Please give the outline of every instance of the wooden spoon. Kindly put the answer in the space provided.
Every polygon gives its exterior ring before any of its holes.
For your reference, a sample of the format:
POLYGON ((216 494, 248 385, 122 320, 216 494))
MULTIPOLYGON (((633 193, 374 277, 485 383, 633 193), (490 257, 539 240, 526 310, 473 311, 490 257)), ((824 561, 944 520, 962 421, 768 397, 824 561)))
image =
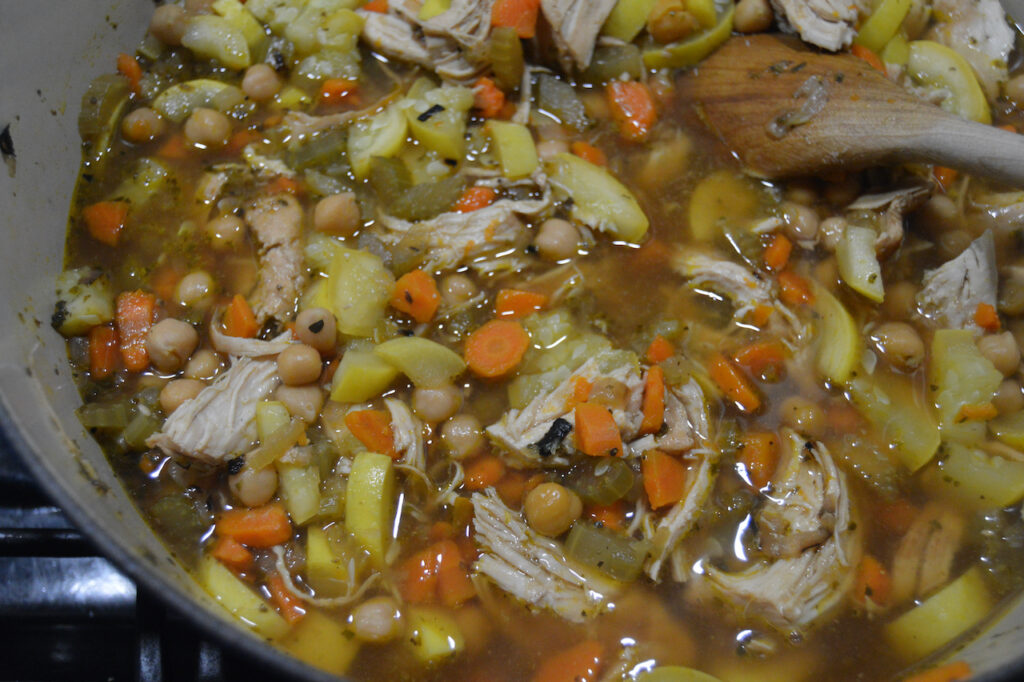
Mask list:
POLYGON ((871 166, 915 162, 946 166, 1024 188, 1024 136, 963 119, 912 95, 854 56, 818 53, 779 36, 762 34, 732 38, 678 82, 681 95, 694 103, 703 121, 739 158, 753 174, 770 178, 813 175, 833 169, 858 169, 871 166), (799 113, 808 103, 808 91, 815 91, 826 100, 818 113, 799 113), (784 122, 794 117, 803 123, 789 127, 784 122))

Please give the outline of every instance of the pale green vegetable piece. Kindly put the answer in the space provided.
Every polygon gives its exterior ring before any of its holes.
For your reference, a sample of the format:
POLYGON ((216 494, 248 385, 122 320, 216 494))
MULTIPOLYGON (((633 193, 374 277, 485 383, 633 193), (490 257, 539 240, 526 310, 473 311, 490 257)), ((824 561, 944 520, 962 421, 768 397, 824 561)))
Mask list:
POLYGON ((657 0, 619 0, 606 20, 601 30, 602 34, 615 38, 627 43, 631 42, 645 26, 649 15, 654 5, 657 0))
POLYGON ((966 119, 986 124, 991 124, 991 113, 983 91, 969 63, 955 51, 939 43, 925 40, 910 42, 907 66, 907 72, 917 83, 936 90, 946 90, 951 94, 941 102, 941 107, 966 119))
POLYGON ((728 170, 718 170, 703 178, 694 189, 688 207, 689 228, 691 237, 697 241, 710 242, 722 233, 725 227, 741 226, 751 222, 757 215, 760 199, 755 182, 748 177, 728 170))
POLYGON ((464 371, 466 367, 464 360, 452 350, 436 342, 420 337, 397 337, 384 342, 374 348, 373 353, 405 374, 416 387, 433 388, 451 383, 453 379, 464 371))
POLYGON ((216 0, 211 7, 215 12, 233 25, 243 36, 250 50, 254 50, 265 37, 264 29, 259 22, 245 7, 239 0, 216 0))
POLYGON ((307 0, 247 0, 246 7, 256 18, 268 24, 274 33, 281 34, 287 26, 296 20, 307 0))
POLYGON ((249 627, 264 637, 276 639, 286 634, 291 628, 279 614, 221 563, 210 557, 203 557, 199 567, 199 580, 204 589, 209 593, 224 607, 249 627))
POLYGON ((686 10, 695 17, 702 28, 709 29, 716 25, 716 10, 714 0, 687 0, 686 5, 686 10))
POLYGON ((864 46, 876 53, 880 52, 883 48, 896 34, 900 26, 910 9, 912 0, 881 0, 867 20, 863 23, 854 39, 854 43, 864 46))
POLYGON ((845 283, 853 289, 875 303, 881 303, 885 297, 880 265, 876 256, 874 244, 877 234, 869 228, 850 225, 845 230, 836 247, 837 262, 840 274, 845 283))
POLYGON ((364 337, 372 336, 379 323, 384 319, 387 304, 395 283, 394 277, 378 256, 365 251, 339 247, 332 261, 328 276, 327 294, 330 308, 336 316, 338 331, 343 334, 364 337))
POLYGON ((353 37, 359 34, 363 25, 363 19, 353 11, 355 3, 338 0, 315 0, 305 5, 283 28, 284 36, 294 44, 297 52, 301 55, 307 55, 324 48, 342 48, 350 51, 354 45, 353 37))
POLYGON ((491 119, 486 123, 486 130, 490 137, 504 176, 510 179, 519 179, 529 176, 538 167, 539 163, 537 152, 530 130, 524 125, 491 119))
POLYGON ((369 171, 370 159, 374 156, 390 157, 396 155, 405 143, 407 132, 407 120, 401 108, 394 103, 372 117, 364 118, 353 121, 349 129, 348 148, 349 160, 357 178, 364 179, 369 171))
POLYGON ((211 79, 194 79, 186 82, 176 84, 167 88, 156 97, 152 105, 154 109, 167 119, 175 123, 180 123, 187 119, 194 109, 202 107, 212 108, 215 97, 230 86, 225 83, 211 79))
POLYGON ((189 19, 181 41, 183 46, 187 47, 198 56, 217 60, 227 67, 236 70, 244 69, 250 65, 251 61, 249 46, 242 31, 226 18, 214 15, 197 15, 189 19))
MULTIPOLYGON (((350 47, 344 48, 325 48, 302 59, 294 72, 298 76, 313 81, 320 81, 330 78, 340 78, 354 80, 360 76, 360 65, 359 54, 350 47)), ((355 36, 350 36, 350 41, 354 45, 356 40, 355 36)))
POLYGON ((1024 451, 1024 411, 1019 411, 1012 414, 998 417, 989 422, 989 427, 996 438, 1010 446, 1020 450, 1024 451))
POLYGON ((884 376, 877 374, 857 376, 849 382, 848 387, 853 402, 879 432, 884 434, 894 454, 912 472, 918 470, 932 458, 940 443, 940 432, 935 420, 927 406, 918 403, 915 389, 905 378, 894 375, 884 376))
POLYGON ((435 664, 440 663, 461 652, 465 646, 464 636, 457 623, 446 613, 440 610, 421 607, 413 607, 407 610, 407 626, 406 639, 409 643, 416 658, 422 663, 435 664))
POLYGON ((845 383, 860 360, 862 347, 859 331, 852 317, 840 301, 822 287, 816 287, 814 308, 818 315, 820 327, 816 342, 815 359, 818 372, 835 384, 845 383))
POLYGON ((642 673, 636 677, 636 682, 720 682, 718 678, 695 669, 678 666, 659 666, 647 672, 642 673))
POLYGON ((340 239, 318 232, 312 232, 308 235, 304 250, 304 255, 307 266, 324 273, 328 272, 335 256, 339 249, 344 248, 344 244, 340 239))
POLYGON ((256 421, 258 437, 261 443, 268 441, 272 434, 289 424, 291 420, 290 414, 284 404, 278 401, 265 400, 256 404, 256 421))
POLYGON ((279 428, 271 433, 261 442, 260 446, 246 454, 245 459, 246 466, 254 470, 260 470, 274 462, 294 446, 304 433, 304 424, 301 420, 287 421, 279 428))
POLYGON ((345 526, 354 539, 368 552, 375 563, 383 564, 388 541, 391 536, 391 525, 394 508, 395 480, 392 459, 386 455, 364 451, 355 456, 349 476, 345 504, 345 526))
POLYGON ((935 387, 934 400, 939 413, 943 440, 951 440, 970 445, 980 443, 986 435, 986 423, 978 421, 962 421, 960 417, 963 406, 982 405, 991 402, 1004 377, 980 351, 975 343, 973 333, 967 330, 942 329, 935 332, 932 342, 931 384, 935 387))
POLYGON ((76 336, 87 333, 94 326, 112 321, 115 313, 113 294, 106 276, 98 276, 97 272, 86 266, 62 272, 58 277, 56 284, 56 295, 57 301, 52 321, 53 325, 59 333, 66 337, 76 336))
POLYGON ((904 66, 908 62, 910 51, 909 44, 905 37, 901 34, 897 33, 885 45, 880 56, 884 63, 904 66))
POLYGON ((418 17, 419 21, 426 21, 446 12, 451 7, 451 0, 425 0, 419 10, 418 17))
POLYGON ((426 91, 414 98, 410 96, 402 104, 411 134, 424 146, 439 153, 445 158, 460 160, 464 157, 466 123, 467 115, 473 104, 474 98, 473 92, 469 88, 448 85, 426 91))
POLYGON ((991 455, 977 448, 973 448, 950 442, 939 466, 940 474, 939 479, 948 486, 954 496, 975 508, 1002 508, 1018 503, 1024 496, 1024 463, 995 455, 991 455))
POLYGON ((360 642, 338 617, 318 610, 310 609, 288 636, 281 643, 282 647, 296 657, 320 669, 339 676, 345 674, 360 649, 360 642))
POLYGON ((574 219, 597 229, 608 232, 619 239, 635 243, 642 240, 647 231, 649 223, 634 195, 606 170, 572 154, 559 153, 545 163, 545 168, 553 185, 569 195, 573 202, 571 214, 574 219))
POLYGON ((132 170, 118 186, 112 196, 118 199, 128 201, 135 209, 143 206, 159 193, 164 190, 172 174, 163 163, 153 158, 146 157, 138 160, 133 166, 132 170))
POLYGON ((975 566, 920 604, 885 626, 886 638, 899 654, 908 660, 919 660, 948 643, 982 621, 987 616, 994 605, 994 601, 984 581, 981 569, 975 566))
POLYGON ((307 529, 306 544, 306 560, 305 575, 307 581, 317 594, 332 597, 346 592, 349 581, 356 577, 349 574, 349 557, 338 551, 337 544, 332 541, 324 530, 316 526, 312 526, 307 529))
POLYGON ((677 68, 696 65, 730 37, 732 31, 734 11, 734 6, 730 3, 728 9, 715 26, 690 38, 663 46, 650 48, 644 51, 643 57, 645 65, 650 69, 677 68))
POLYGON ((318 514, 320 503, 320 480, 319 471, 316 466, 299 466, 288 464, 278 461, 276 464, 279 482, 279 493, 294 523, 298 525, 304 524, 318 514))
POLYGON ((363 402, 381 394, 390 386, 400 373, 398 368, 368 350, 349 350, 344 354, 334 375, 330 394, 331 400, 347 403, 363 402))

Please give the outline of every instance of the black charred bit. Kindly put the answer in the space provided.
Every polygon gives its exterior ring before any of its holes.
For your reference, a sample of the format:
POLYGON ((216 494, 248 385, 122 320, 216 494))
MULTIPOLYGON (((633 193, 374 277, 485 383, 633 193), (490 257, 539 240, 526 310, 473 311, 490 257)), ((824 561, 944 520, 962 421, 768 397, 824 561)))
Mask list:
POLYGON ((542 438, 536 445, 539 455, 543 458, 550 457, 572 430, 572 425, 566 420, 562 418, 557 418, 542 438))
POLYGON ((438 104, 434 104, 428 109, 422 113, 417 116, 417 120, 421 122, 425 122, 436 114, 441 112, 445 110, 443 106, 438 104))

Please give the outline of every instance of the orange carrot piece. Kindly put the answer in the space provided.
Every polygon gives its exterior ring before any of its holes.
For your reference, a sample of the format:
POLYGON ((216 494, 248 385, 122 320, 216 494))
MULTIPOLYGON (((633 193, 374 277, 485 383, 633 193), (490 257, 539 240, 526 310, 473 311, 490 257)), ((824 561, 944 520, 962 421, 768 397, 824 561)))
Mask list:
POLYGON ((887 73, 885 65, 877 54, 869 48, 855 43, 851 48, 851 53, 869 64, 873 68, 883 74, 887 73))
POLYGON ((954 423, 961 423, 967 421, 988 421, 998 416, 998 410, 991 401, 977 404, 966 404, 961 406, 954 419, 954 423))
POLYGON ((869 601, 879 606, 887 606, 891 592, 891 579, 883 564, 867 553, 862 559, 857 572, 854 585, 853 598, 859 604, 864 605, 869 601))
POLYGON ((761 375, 769 366, 780 365, 785 361, 785 348, 780 341, 764 341, 753 343, 737 351, 732 357, 735 362, 756 375, 761 375))
POLYGON ((189 157, 190 153, 190 149, 186 144, 184 136, 179 133, 170 136, 158 150, 156 155, 162 158, 170 160, 183 160, 189 157))
POLYGON ((140 84, 143 73, 140 65, 134 56, 124 53, 120 53, 117 58, 117 71, 128 80, 131 90, 135 94, 140 94, 140 84))
POLYGON ((156 303, 155 295, 138 290, 133 292, 124 292, 117 297, 115 320, 122 362, 128 371, 137 372, 145 370, 149 363, 149 359, 145 344, 149 331, 152 326, 156 303))
POLYGON ((159 300, 168 301, 172 299, 176 288, 185 273, 184 269, 173 263, 169 263, 159 267, 154 271, 149 283, 151 288, 157 296, 159 300))
POLYGON ((463 213, 469 213, 488 206, 493 203, 497 195, 496 191, 492 188, 484 186, 474 186, 466 189, 453 207, 452 211, 463 213))
POLYGON ((983 302, 979 303, 974 314, 974 320, 977 325, 987 331, 993 332, 997 331, 1002 327, 996 309, 990 304, 983 302))
POLYGON ((109 246, 117 246, 121 233, 125 228, 130 205, 124 201, 101 201, 85 207, 82 212, 82 218, 91 237, 109 246))
POLYGON ((673 457, 658 450, 651 449, 644 453, 641 465, 644 488, 652 508, 657 509, 680 501, 685 496, 686 470, 684 465, 673 457))
POLYGON ((778 274, 779 290, 779 295, 783 302, 792 305, 810 304, 814 302, 814 297, 809 284, 805 278, 795 272, 788 270, 784 270, 778 274))
POLYGON ((117 333, 111 324, 94 326, 90 331, 88 336, 89 366, 89 372, 90 378, 97 381, 108 378, 116 371, 120 354, 117 333))
POLYGON ((497 0, 492 7, 491 25, 497 27, 510 27, 515 29, 519 38, 528 39, 535 37, 540 0, 497 0))
POLYGON ((619 126, 620 134, 628 140, 638 142, 646 140, 656 121, 657 115, 652 97, 646 86, 642 83, 635 81, 616 81, 607 84, 606 94, 611 115, 619 126))
POLYGON ((602 166, 607 166, 607 157, 603 151, 597 147, 585 141, 578 140, 571 143, 570 150, 573 154, 595 165, 602 166))
POLYGON ((215 526, 216 533, 223 537, 231 537, 240 543, 252 548, 265 548, 280 544, 288 540, 292 533, 291 523, 283 505, 279 503, 271 503, 261 507, 253 508, 238 508, 224 511, 217 520, 215 526))
POLYGON ((781 271, 786 267, 792 251, 792 243, 783 233, 776 233, 772 237, 763 254, 763 259, 766 266, 770 269, 776 271, 781 271))
POLYGON ((230 156, 238 156, 243 151, 245 147, 262 139, 264 135, 257 130, 251 128, 238 131, 232 134, 224 148, 224 152, 230 156))
POLYGON ((362 6, 363 10, 380 13, 387 13, 389 7, 388 0, 370 0, 362 6))
POLYGON ((596 640, 588 640, 553 655, 542 663, 532 678, 532 682, 596 682, 603 669, 604 650, 602 645, 596 640))
POLYGON ((449 608, 455 608, 476 596, 476 590, 470 578, 459 548, 453 540, 444 540, 436 545, 439 559, 437 569, 438 576, 437 587, 438 599, 440 603, 449 608))
POLYGON ((708 371, 711 378, 728 397, 735 402, 740 409, 746 412, 753 412, 759 409, 761 405, 761 400, 758 394, 745 375, 728 359, 720 353, 714 353, 709 361, 708 371))
POLYGON ((760 489, 765 487, 770 481, 778 462, 778 439, 774 433, 763 431, 751 431, 742 436, 742 446, 738 459, 745 469, 750 481, 755 488, 760 489))
POLYGON ((518 322, 511 320, 490 320, 470 334, 466 341, 464 349, 464 358, 471 371, 478 376, 486 378, 499 378, 511 373, 520 363, 530 343, 529 335, 518 322))
POLYGON ((502 289, 497 294, 495 304, 496 317, 512 319, 519 319, 530 315, 544 308, 549 300, 545 294, 515 289, 502 289))
POLYGON ((497 455, 486 454, 474 458, 467 463, 464 469, 464 484, 467 489, 475 491, 482 490, 495 485, 503 478, 506 472, 506 467, 504 463, 497 455))
POLYGON ((290 625, 294 625, 301 621, 306 614, 306 609, 304 602, 287 589, 283 578, 279 573, 275 572, 268 577, 266 583, 267 587, 270 592, 272 600, 278 612, 290 625))
POLYGON ((320 88, 318 97, 320 103, 328 105, 337 105, 347 103, 358 104, 358 81, 341 78, 328 78, 323 81, 320 88))
POLYGON ((970 666, 965 661, 957 661, 952 663, 946 664, 914 675, 905 679, 904 682, 953 682, 966 679, 970 677, 972 673, 970 666))
POLYGON ((620 499, 608 505, 591 505, 586 508, 584 512, 585 516, 596 524, 614 530, 620 530, 625 528, 626 516, 626 508, 620 499))
POLYGON ((650 344, 646 352, 646 358, 649 363, 654 364, 663 362, 673 356, 675 352, 674 346, 670 342, 660 335, 656 335, 650 344))
POLYGON ((237 571, 244 570, 252 565, 254 558, 253 554, 234 537, 219 537, 210 552, 211 556, 227 566, 237 571))
POLYGON ((398 585, 402 597, 408 602, 420 604, 434 602, 437 594, 438 572, 439 559, 436 549, 436 544, 415 553, 400 564, 398 570, 399 574, 398 585))
POLYGON ((254 338, 259 331, 260 327, 250 306, 244 297, 237 293, 225 310, 223 317, 224 330, 226 335, 243 338, 254 338))
POLYGON ((582 376, 574 377, 573 384, 573 392, 572 396, 573 406, 588 400, 593 388, 593 384, 589 380, 582 376))
POLYGON ((617 456, 623 454, 623 447, 620 431, 610 411, 605 406, 595 403, 585 402, 577 405, 575 409, 574 421, 576 448, 588 455, 595 456, 617 456))
POLYGON ((287 193, 296 196, 300 196, 304 193, 301 184, 293 178, 285 176, 277 176, 266 184, 263 191, 265 195, 283 194, 287 193))
POLYGON ((958 171, 952 168, 941 166, 935 166, 933 169, 933 175, 936 181, 937 181, 944 191, 948 191, 958 177, 958 171))
POLYGON ((389 303, 393 308, 409 315, 418 323, 426 323, 432 319, 440 304, 440 295, 435 280, 431 275, 420 269, 415 269, 401 276, 395 283, 389 303))
POLYGON ((395 459, 398 455, 395 448, 390 415, 382 410, 365 409, 352 411, 345 415, 344 422, 349 431, 370 451, 387 455, 395 459))
POLYGON ((485 77, 481 77, 476 82, 473 89, 474 95, 474 107, 479 110, 481 115, 485 118, 494 118, 500 115, 506 103, 506 99, 505 95, 497 86, 492 79, 485 77))
POLYGON ((495 488, 498 494, 508 507, 518 507, 524 496, 526 483, 530 475, 524 471, 510 470, 495 484, 495 488))
POLYGON ((1000 129, 1008 132, 1015 133, 1015 134, 1019 132, 1016 126, 1012 124, 1003 124, 996 127, 1000 129))
POLYGON ((766 304, 757 304, 754 308, 751 314, 751 321, 753 325, 759 328, 763 328, 769 321, 774 310, 773 306, 766 304))
POLYGON ((640 426, 639 435, 643 435, 657 433, 661 428, 664 421, 665 393, 665 384, 664 371, 660 366, 654 365, 646 373, 642 404, 642 421, 640 426))

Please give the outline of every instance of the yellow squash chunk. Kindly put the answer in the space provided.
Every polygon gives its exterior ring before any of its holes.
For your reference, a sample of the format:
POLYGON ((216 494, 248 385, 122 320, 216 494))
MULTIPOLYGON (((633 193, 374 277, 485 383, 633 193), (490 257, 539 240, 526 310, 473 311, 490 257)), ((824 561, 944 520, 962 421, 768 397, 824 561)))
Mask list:
POLYGON ((449 615, 439 610, 413 606, 407 613, 407 639, 416 658, 424 664, 437 664, 449 659, 463 650, 465 645, 464 637, 458 625, 449 615))
POLYGON ((187 23, 186 28, 181 40, 182 45, 188 48, 198 56, 217 60, 227 67, 236 70, 243 70, 251 64, 250 50, 244 34, 236 25, 226 18, 214 15, 198 15, 190 18, 187 23))
POLYGON ((734 5, 730 4, 728 10, 722 16, 714 27, 689 38, 665 46, 653 47, 643 52, 643 59, 645 64, 649 69, 678 68, 696 65, 730 37, 732 32, 734 9, 734 5))
POLYGON ((357 178, 364 179, 369 171, 370 160, 373 156, 390 157, 396 155, 405 143, 407 134, 407 120, 401 108, 393 104, 371 117, 354 120, 349 128, 348 149, 349 161, 357 178))
POLYGON ((863 24, 854 40, 855 43, 866 47, 878 54, 896 34, 900 26, 910 9, 913 0, 881 0, 877 7, 863 24))
POLYGON ((282 643, 283 648, 297 658, 318 668, 339 676, 346 672, 359 651, 360 643, 341 621, 335 616, 316 610, 309 610, 305 616, 282 643))
POLYGON ((998 417, 989 422, 989 428, 997 439, 1019 450, 1024 451, 1024 411, 1020 411, 1012 414, 998 417))
POLYGON ((880 56, 884 63, 904 66, 909 59, 910 50, 908 40, 901 34, 897 33, 887 42, 882 51, 880 56))
POLYGON ((368 551, 374 562, 382 565, 388 541, 391 536, 391 525, 394 509, 395 481, 392 460, 386 455, 369 452, 360 452, 354 459, 348 481, 345 506, 345 528, 361 546, 368 551))
POLYGON ((286 508, 294 523, 298 525, 304 524, 318 514, 320 503, 320 480, 319 471, 316 466, 297 466, 280 462, 276 463, 279 482, 279 494, 285 504, 286 508))
POLYGON ((419 10, 418 17, 419 21, 426 21, 446 12, 451 7, 451 0, 425 0, 419 10))
POLYGON ((1024 496, 1024 463, 995 455, 991 455, 979 449, 952 443, 948 443, 939 467, 939 479, 955 497, 974 508, 1002 508, 1018 503, 1024 496))
POLYGON ((176 123, 184 122, 195 108, 204 107, 208 108, 212 107, 216 96, 230 86, 225 83, 211 79, 194 79, 185 82, 176 84, 167 88, 158 95, 152 104, 153 108, 164 117, 176 123))
POLYGON ((467 115, 474 102, 473 92, 469 88, 454 86, 445 86, 429 90, 414 98, 410 96, 402 103, 411 134, 425 147, 435 151, 449 159, 460 160, 464 157, 466 123, 467 115))
POLYGON ((378 256, 365 251, 340 247, 333 257, 328 276, 328 292, 330 303, 329 307, 336 316, 338 332, 349 336, 370 337, 384 318, 388 301, 394 286, 394 277, 378 256))
POLYGON ((384 342, 374 348, 372 353, 406 375, 416 387, 431 388, 446 385, 465 370, 466 364, 460 356, 450 349, 436 342, 420 337, 398 337, 384 342))
POLYGON ((702 179, 691 195, 688 211, 691 238, 698 241, 709 242, 721 234, 723 225, 742 225, 750 222, 756 217, 760 201, 756 187, 749 178, 727 170, 719 170, 702 179))
POLYGON ((487 122, 486 128, 501 166, 503 175, 510 179, 520 179, 528 176, 534 172, 539 164, 536 148, 530 130, 524 125, 491 119, 487 122))
POLYGON ((848 226, 837 245, 836 253, 839 272, 844 282, 853 289, 875 303, 881 303, 885 297, 880 265, 877 258, 874 245, 876 233, 867 227, 848 226))
POLYGON ((718 678, 695 669, 679 666, 660 666, 654 668, 647 672, 642 673, 636 677, 636 682, 720 682, 718 678))
POLYGON ((239 0, 216 0, 211 7, 214 11, 233 25, 243 35, 250 50, 256 49, 265 36, 263 28, 259 22, 244 6, 239 0))
POLYGON ((632 193, 605 169, 572 154, 559 153, 545 163, 545 168, 553 185, 567 194, 574 201, 570 212, 573 218, 587 225, 606 232, 620 239, 635 243, 642 240, 649 226, 649 221, 632 193))
POLYGON ((267 442, 271 435, 291 422, 290 414, 284 404, 278 401, 265 400, 258 403, 256 407, 256 421, 258 437, 261 443, 267 442))
POLYGON ((939 429, 928 407, 918 403, 914 387, 902 377, 891 375, 884 376, 877 374, 857 376, 849 382, 848 387, 854 403, 879 432, 884 434, 893 452, 902 464, 912 472, 919 469, 930 460, 937 450, 941 440, 939 429))
POLYGON ((925 40, 910 42, 907 66, 907 73, 919 84, 938 90, 946 90, 951 94, 940 103, 943 109, 967 119, 987 124, 991 124, 991 113, 983 91, 969 63, 955 51, 939 43, 925 40))
POLYGON ((318 595, 333 597, 346 592, 349 581, 354 577, 349 574, 349 558, 337 550, 337 543, 332 542, 324 530, 315 526, 307 528, 306 549, 306 564, 305 575, 308 582, 318 595))
POLYGON ((260 597, 221 563, 209 557, 203 557, 199 567, 199 580, 206 591, 210 594, 224 607, 249 627, 264 637, 271 639, 277 639, 289 632, 291 626, 260 597))
POLYGON ((823 287, 816 287, 814 308, 819 317, 819 331, 817 335, 815 355, 818 372, 833 383, 839 385, 845 383, 860 360, 862 347, 859 331, 853 319, 842 303, 823 287))
POLYGON ((981 405, 991 402, 1004 377, 980 351, 975 343, 972 332, 965 330, 941 329, 934 334, 932 344, 931 384, 935 387, 933 396, 940 416, 940 425, 943 439, 970 445, 980 443, 986 435, 986 424, 981 421, 966 421, 962 419, 962 409, 966 406, 981 405))
POLYGON ((631 42, 645 26, 649 15, 654 5, 657 0, 618 0, 615 6, 602 27, 601 33, 625 42, 631 42))
POLYGON ((346 403, 359 403, 380 395, 386 390, 400 373, 398 368, 379 357, 369 350, 349 350, 343 356, 333 377, 330 398, 335 401, 346 403))

